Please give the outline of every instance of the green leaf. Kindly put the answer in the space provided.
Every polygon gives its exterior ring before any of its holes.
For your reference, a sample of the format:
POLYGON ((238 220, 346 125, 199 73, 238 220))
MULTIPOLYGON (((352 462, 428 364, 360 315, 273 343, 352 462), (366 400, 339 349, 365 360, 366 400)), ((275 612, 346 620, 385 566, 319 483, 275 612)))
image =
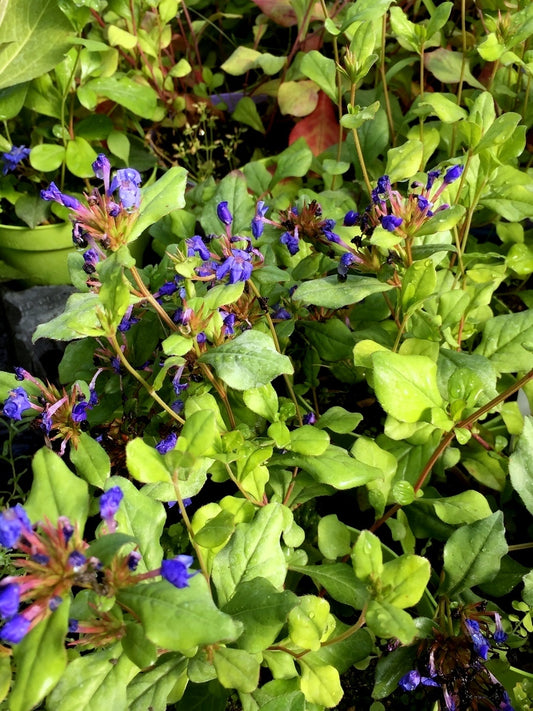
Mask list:
POLYGON ((423 100, 418 103, 418 108, 423 108, 427 106, 431 107, 431 114, 435 115, 444 123, 455 123, 467 117, 467 112, 461 107, 457 105, 454 94, 445 95, 436 92, 434 93, 426 93, 423 100))
POLYGON ((424 506, 429 505, 433 507, 437 516, 444 522, 451 525, 456 525, 469 524, 491 515, 492 511, 486 498, 480 492, 473 490, 468 490, 454 496, 432 499, 434 498, 426 497, 415 501, 415 506, 424 506))
POLYGON ((235 528, 234 516, 230 512, 222 510, 197 531, 194 536, 194 541, 199 545, 205 548, 216 548, 226 543, 234 532, 235 528))
MULTIPOLYGON (((181 432, 181 435, 187 443, 187 450, 190 450, 193 455, 197 457, 211 453, 215 439, 219 439, 214 410, 199 410, 192 413, 188 416, 181 432)), ((178 450, 180 445, 178 443, 178 450)))
POLYGON ((310 79, 316 82, 316 83, 334 103, 337 103, 336 68, 334 60, 328 57, 316 50, 310 50, 304 54, 300 66, 300 70, 310 79))
POLYGON ((65 149, 63 145, 49 144, 42 143, 32 148, 29 159, 32 166, 36 171, 51 172, 57 170, 61 165, 65 159, 65 149))
POLYGON ((65 646, 65 636, 67 632, 70 603, 69 599, 64 599, 58 608, 48 617, 36 625, 20 643, 14 646, 13 657, 17 670, 14 684, 9 697, 9 711, 28 711, 36 706, 54 687, 61 677, 67 665, 67 654, 65 646))
POLYGON ((321 429, 325 428, 337 433, 341 434, 352 433, 364 417, 359 413, 352 413, 339 406, 333 406, 323 413, 318 420, 315 426, 321 429))
POLYGON ((297 596, 290 590, 279 591, 271 582, 262 577, 256 577, 251 580, 242 582, 238 585, 232 598, 222 609, 234 619, 241 622, 245 629, 235 644, 249 652, 260 652, 273 644, 282 628, 286 623, 289 612, 298 602, 297 596))
POLYGON ((274 186, 286 177, 301 177, 307 174, 311 166, 313 155, 305 139, 300 137, 286 149, 278 155, 276 170, 270 182, 270 187, 274 186))
POLYGON ((2 10, 0 28, 0 89, 21 84, 44 74, 52 69, 62 61, 70 46, 69 38, 74 35, 73 27, 55 0, 44 0, 37 6, 27 3, 22 3, 17 0, 9 0, 2 10))
POLYGON ((106 140, 108 147, 112 154, 121 159, 124 163, 128 164, 129 160, 131 144, 124 132, 113 130, 108 133, 106 140))
POLYGON ((130 241, 134 240, 143 232, 163 217, 175 210, 185 207, 185 192, 187 172, 184 168, 174 166, 168 170, 153 184, 141 190, 141 201, 138 218, 132 229, 130 241))
MULTIPOLYGON (((472 75, 469 64, 469 60, 460 52, 439 47, 433 51, 424 53, 424 62, 427 69, 440 81, 446 85, 455 84, 459 83, 461 79, 471 86, 484 91, 485 87, 472 75)), ((427 93, 424 97, 424 103, 428 96, 427 93)))
POLYGON ((335 667, 310 660, 303 656, 298 662, 301 668, 301 674, 300 687, 305 696, 307 702, 328 707, 333 707, 340 703, 343 696, 343 690, 340 682, 339 673, 335 667))
POLYGON ((304 425, 290 432, 290 436, 291 440, 288 448, 293 452, 303 454, 310 456, 319 456, 323 454, 328 447, 330 442, 328 434, 323 430, 316 428, 311 425, 304 425))
POLYGON ((430 577, 431 569, 429 561, 424 557, 406 554, 386 563, 380 578, 382 589, 383 600, 395 607, 403 609, 416 605, 424 593, 430 577))
POLYGON ((391 286, 371 277, 348 275, 346 282, 340 282, 335 274, 324 278, 311 280, 300 285, 294 293, 292 299, 301 302, 334 309, 360 302, 369 295, 390 290, 391 286))
POLYGON ((281 374, 292 374, 293 368, 290 359, 286 356, 278 353, 270 336, 262 332, 254 330, 248 330, 232 340, 203 354, 199 360, 213 366, 219 377, 231 387, 240 391, 265 385, 281 374))
POLYGON ((89 505, 88 488, 87 483, 72 473, 60 456, 47 447, 43 447, 35 454, 32 462, 33 476, 33 482, 30 493, 25 505, 28 515, 33 522, 42 521, 47 518, 55 525, 59 516, 67 516, 72 523, 77 523, 82 533, 87 518, 89 505))
POLYGON ((317 586, 325 588, 328 593, 333 599, 350 606, 357 610, 361 610, 364 606, 368 599, 368 592, 366 584, 358 580, 355 575, 353 568, 345 563, 334 563, 330 564, 305 566, 291 565, 289 570, 309 576, 314 581, 317 586))
POLYGON ((219 66, 225 72, 233 76, 238 76, 243 74, 255 67, 260 54, 260 52, 251 48, 243 46, 238 46, 226 61, 219 66))
POLYGON ((424 223, 417 231, 417 236, 421 236, 432 235, 436 233, 448 230, 455 226, 462 218, 466 211, 463 205, 454 205, 444 210, 438 212, 424 223))
POLYGON ((66 154, 65 158, 68 169, 74 175, 81 178, 87 178, 95 176, 92 165, 96 158, 97 154, 86 139, 78 136, 68 142, 66 148, 66 154))
POLYGON ((39 324, 32 337, 33 343, 40 338, 50 338, 56 340, 68 341, 88 336, 99 336, 104 335, 104 330, 101 325, 96 310, 99 303, 98 295, 93 293, 76 293, 69 297, 64 313, 43 324, 39 324))
POLYGON ((533 417, 529 416, 524 418, 523 432, 519 435, 516 447, 509 459, 509 472, 512 486, 519 495, 528 511, 533 515, 533 460, 532 456, 533 450, 533 417))
POLYGON ((318 548, 324 557, 331 560, 350 554, 351 550, 350 535, 350 531, 347 526, 338 519, 337 515, 333 514, 322 517, 319 521, 317 530, 318 540, 318 548))
POLYGON ((364 124, 369 121, 373 121, 380 107, 380 102, 377 101, 368 106, 362 107, 357 105, 353 106, 349 104, 349 113, 342 116, 340 122, 343 127, 349 130, 357 130, 364 124))
POLYGON ((154 89, 147 85, 138 83, 132 78, 117 72, 111 76, 92 79, 86 82, 84 86, 85 91, 89 91, 98 96, 106 98, 123 106, 135 115, 149 120, 156 116, 157 102, 157 95, 154 89))
POLYGON ((252 98, 248 97, 243 97, 237 104, 234 111, 232 113, 232 118, 237 121, 251 127, 255 130, 263 134, 266 132, 256 105, 252 98))
POLYGON ((518 371, 531 369, 533 362, 533 310, 529 309, 525 311, 509 314, 500 315, 487 320, 484 327, 481 342, 473 353, 487 357, 500 373, 513 373, 518 371))
POLYGON ((369 582, 376 582, 380 579, 383 569, 383 559, 381 543, 378 537, 370 531, 364 530, 359 535, 352 550, 351 557, 355 574, 359 580, 365 583, 369 582))
POLYGON ((243 394, 243 399, 248 409, 273 423, 278 416, 278 406, 279 406, 277 393, 271 384, 268 383, 263 386, 246 390, 243 394))
POLYGON ((418 632, 414 621, 410 615, 404 610, 400 609, 386 601, 380 601, 372 599, 369 603, 366 614, 366 620, 369 630, 378 636, 384 639, 395 637, 403 644, 410 644, 418 632))
POLYGON ((435 266, 431 260, 417 261, 408 267, 403 277, 400 297, 403 311, 405 315, 413 313, 428 297, 432 295, 435 289, 437 280, 435 266))
POLYGON ((71 660, 57 685, 47 699, 46 711, 70 711, 74 708, 78 711, 100 711, 104 709, 113 709, 113 711, 130 711, 126 694, 126 689, 129 682, 139 671, 138 667, 123 654, 119 644, 71 660))
POLYGON ((145 483, 152 483, 162 481, 171 482, 171 474, 165 463, 163 456, 154 448, 145 443, 143 439, 139 437, 128 441, 126 445, 126 462, 129 473, 138 481, 145 483))
POLYGON ((244 650, 224 647, 218 647, 215 651, 213 663, 217 673, 217 678, 223 687, 236 690, 242 693, 251 693, 257 688, 259 681, 259 677, 260 665, 259 661, 260 657, 255 656, 244 650))
POLYGON ((302 324, 306 337, 322 359, 335 362, 350 358, 352 354, 355 341, 355 335, 344 322, 337 318, 332 318, 324 322, 314 321, 303 321, 302 324))
MULTIPOLYGON (((128 711, 134 711, 166 711, 168 707, 167 700, 174 687, 182 680, 185 686, 187 679, 187 668, 188 660, 180 655, 166 654, 161 657, 154 666, 149 669, 144 669, 142 674, 137 674, 129 684, 127 689, 128 711)), ((152 665, 150 664, 143 664, 144 668, 152 665)), ((126 637, 122 641, 124 646, 126 637)))
MULTIPOLYGON (((0 89, 0 120, 5 121, 18 115, 25 101, 28 89, 27 83, 22 83, 8 88, 0 89)), ((11 147, 11 143, 5 139, 1 139, 6 141, 6 145, 2 145, 2 150, 9 151, 11 147)))
POLYGON ((97 557, 104 565, 109 565, 114 558, 123 546, 130 544, 136 545, 138 542, 136 538, 126 533, 110 533, 106 534, 92 542, 88 549, 88 555, 97 557))
POLYGON ((391 182, 408 179, 420 170, 422 163, 424 151, 424 147, 422 142, 418 140, 410 139, 400 146, 388 150, 387 155, 387 163, 385 172, 390 178, 391 182))
POLYGON ((110 459, 108 454, 98 442, 85 432, 82 432, 79 438, 77 448, 71 446, 70 451, 70 458, 75 467, 78 474, 90 484, 103 489, 104 484, 110 473, 110 459))
POLYGON ((251 234, 250 224, 255 208, 254 198, 249 194, 245 175, 240 171, 232 171, 220 181, 213 196, 204 207, 200 218, 200 222, 206 234, 220 234, 222 227, 221 223, 217 216, 217 204, 225 200, 228 204, 228 208, 233 218, 232 229, 232 234, 251 234))
POLYGON ((385 411, 402 422, 418 422, 427 416, 432 407, 439 408, 443 402, 437 385, 437 370, 436 363, 426 356, 410 355, 405 355, 384 351, 378 351, 372 354, 372 360, 374 367, 374 387, 379 401, 385 411))
POLYGON ((260 509, 250 523, 241 523, 237 525, 235 532, 229 543, 217 554, 213 564, 212 576, 222 605, 231 599, 240 583, 259 577, 266 578, 276 589, 280 590, 285 580, 287 565, 286 560, 280 545, 280 537, 285 525, 283 507, 278 504, 268 504, 260 509))
POLYGON ((490 516, 457 529, 449 538, 444 547, 444 568, 446 576, 442 590, 451 597, 478 584, 492 580, 497 574, 500 568, 500 560, 506 554, 508 549, 505 537, 505 531, 502 512, 498 511, 490 516))
POLYGON ((235 640, 242 631, 241 625, 216 607, 214 603, 203 575, 198 574, 190 579, 188 587, 178 589, 166 580, 153 583, 142 583, 121 590, 117 596, 117 600, 135 613, 141 621, 147 637, 158 646, 170 650, 185 653, 197 646, 235 640))

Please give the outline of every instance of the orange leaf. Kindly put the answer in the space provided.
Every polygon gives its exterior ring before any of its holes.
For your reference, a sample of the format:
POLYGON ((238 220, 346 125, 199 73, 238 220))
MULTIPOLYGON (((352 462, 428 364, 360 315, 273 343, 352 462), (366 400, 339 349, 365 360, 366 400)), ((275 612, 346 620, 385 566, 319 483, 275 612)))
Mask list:
POLYGON ((317 106, 313 112, 298 122, 291 131, 289 138, 289 145, 295 142, 298 138, 303 137, 306 141, 309 147, 315 156, 319 155, 325 150, 339 141, 339 126, 333 103, 331 101, 324 92, 320 91, 317 106))

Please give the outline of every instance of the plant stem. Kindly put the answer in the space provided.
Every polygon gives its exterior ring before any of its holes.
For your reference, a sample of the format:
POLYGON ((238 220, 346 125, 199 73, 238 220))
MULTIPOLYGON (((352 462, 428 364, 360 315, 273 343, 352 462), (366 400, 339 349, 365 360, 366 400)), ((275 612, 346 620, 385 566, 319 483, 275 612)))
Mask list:
POLYGON ((210 590, 210 576, 200 548, 194 539, 194 532, 183 501, 179 488, 178 479, 175 473, 172 478, 174 488, 181 515, 188 532, 190 541, 196 553, 200 567, 210 590))
MULTIPOLYGON (((366 167, 365 161, 362 150, 357 131, 357 129, 353 128, 352 132, 357 153, 360 166, 362 171, 363 177, 368 194, 369 198, 372 193, 372 189, 368 174, 366 167)), ((352 85, 351 90, 350 103, 353 107, 355 104, 355 97, 356 89, 355 85, 352 85)))

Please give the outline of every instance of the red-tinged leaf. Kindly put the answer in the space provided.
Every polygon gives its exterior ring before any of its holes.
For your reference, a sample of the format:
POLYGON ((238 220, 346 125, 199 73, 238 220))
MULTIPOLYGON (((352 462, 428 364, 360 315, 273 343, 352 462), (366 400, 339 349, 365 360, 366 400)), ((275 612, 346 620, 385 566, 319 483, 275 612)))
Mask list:
POLYGON ((339 125, 333 104, 324 92, 320 92, 316 109, 310 114, 298 122, 292 130, 289 136, 289 145, 295 142, 298 138, 303 137, 314 155, 318 156, 325 150, 339 141, 339 125))
MULTIPOLYGON (((291 0, 253 0, 254 2, 267 17, 277 24, 286 27, 292 26, 297 24, 297 16, 292 6, 291 0)), ((324 15, 320 3, 316 1, 311 14, 311 20, 324 20, 324 15)))

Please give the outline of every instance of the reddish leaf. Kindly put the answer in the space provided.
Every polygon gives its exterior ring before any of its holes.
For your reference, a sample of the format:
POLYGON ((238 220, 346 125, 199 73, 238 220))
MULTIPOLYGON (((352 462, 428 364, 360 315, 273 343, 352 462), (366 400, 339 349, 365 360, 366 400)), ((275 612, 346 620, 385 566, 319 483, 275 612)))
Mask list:
POLYGON ((295 142, 298 138, 303 137, 306 141, 309 147, 315 156, 319 155, 325 150, 339 141, 339 126, 333 103, 331 101, 322 90, 319 94, 317 106, 315 110, 296 124, 289 135, 289 145, 295 142))
MULTIPOLYGON (((297 17, 293 8, 291 0, 253 0, 254 2, 267 17, 277 24, 286 27, 292 26, 297 24, 297 17)), ((324 15, 319 2, 315 2, 310 20, 324 20, 324 15)))

